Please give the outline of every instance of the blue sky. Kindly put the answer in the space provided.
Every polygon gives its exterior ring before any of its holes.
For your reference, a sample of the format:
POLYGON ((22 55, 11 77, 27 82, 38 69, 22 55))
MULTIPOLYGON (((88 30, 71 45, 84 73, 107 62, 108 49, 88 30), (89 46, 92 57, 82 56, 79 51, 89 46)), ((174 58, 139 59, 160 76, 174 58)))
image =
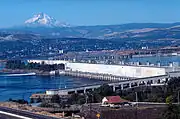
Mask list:
POLYGON ((74 25, 90 25, 113 24, 117 24, 132 23, 137 22, 135 23, 146 22, 164 22, 162 23, 171 22, 180 22, 180 0, 0 0, 0 27, 8 27, 23 24, 25 20, 29 19, 35 14, 40 13, 38 12, 43 12, 51 16, 60 21, 64 21, 74 25))

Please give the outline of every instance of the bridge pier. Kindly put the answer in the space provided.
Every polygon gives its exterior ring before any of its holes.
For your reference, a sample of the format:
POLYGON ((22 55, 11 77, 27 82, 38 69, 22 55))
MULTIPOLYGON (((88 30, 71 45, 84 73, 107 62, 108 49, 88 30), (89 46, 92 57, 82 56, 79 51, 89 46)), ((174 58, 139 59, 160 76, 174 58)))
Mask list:
POLYGON ((117 91, 116 90, 116 86, 114 84, 113 86, 113 92, 117 91))
POLYGON ((132 86, 130 82, 129 84, 129 88, 133 87, 132 86))
POLYGON ((138 80, 137 85, 139 88, 140 83, 138 80))
POLYGON ((124 88, 122 83, 120 86, 122 91, 124 88))
POLYGON ((151 80, 152 83, 150 84, 155 84, 155 81, 153 80, 151 80))
POLYGON ((75 90, 76 95, 77 94, 77 90, 75 90))
POLYGON ((147 81, 144 81, 145 86, 147 86, 148 82, 147 84, 147 81))
POLYGON ((86 93, 86 88, 83 90, 84 94, 86 93))
POLYGON ((155 80, 153 80, 153 84, 158 84, 158 81, 159 79, 155 80))

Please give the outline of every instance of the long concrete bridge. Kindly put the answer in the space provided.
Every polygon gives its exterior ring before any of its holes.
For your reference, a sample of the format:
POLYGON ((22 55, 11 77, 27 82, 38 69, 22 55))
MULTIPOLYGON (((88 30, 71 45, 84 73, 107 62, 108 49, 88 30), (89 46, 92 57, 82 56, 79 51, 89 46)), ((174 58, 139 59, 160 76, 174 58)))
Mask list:
MULTIPOLYGON (((165 83, 166 80, 169 80, 167 79, 171 77, 167 74, 168 75, 163 75, 150 77, 142 78, 132 79, 119 81, 117 82, 109 83, 108 85, 112 87, 114 92, 118 88, 122 90, 129 88, 137 87, 141 85, 145 85, 160 84, 165 83)), ((92 90, 92 91, 97 88, 98 88, 103 84, 95 84, 93 85, 88 85, 79 87, 71 88, 61 89, 51 90, 47 90, 46 93, 48 95, 56 95, 54 94, 62 95, 66 95, 72 93, 85 93, 90 90, 92 90)))

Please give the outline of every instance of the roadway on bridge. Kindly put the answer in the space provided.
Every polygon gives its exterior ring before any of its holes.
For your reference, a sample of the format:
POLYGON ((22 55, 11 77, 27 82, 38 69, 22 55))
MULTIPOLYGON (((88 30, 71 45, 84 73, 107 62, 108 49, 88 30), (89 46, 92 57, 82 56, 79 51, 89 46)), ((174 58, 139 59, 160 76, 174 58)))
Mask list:
POLYGON ((0 119, 64 119, 62 118, 48 117, 49 116, 40 115, 25 111, 17 110, 9 108, 4 107, 0 107, 0 119))

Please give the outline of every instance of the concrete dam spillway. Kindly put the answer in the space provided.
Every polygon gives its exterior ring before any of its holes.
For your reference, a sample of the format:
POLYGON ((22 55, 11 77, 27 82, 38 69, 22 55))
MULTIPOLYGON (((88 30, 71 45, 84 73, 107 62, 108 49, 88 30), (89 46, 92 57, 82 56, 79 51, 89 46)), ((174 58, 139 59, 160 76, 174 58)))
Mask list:
POLYGON ((153 76, 164 75, 165 73, 165 69, 161 68, 147 67, 128 66, 117 65, 113 65, 97 64, 80 63, 67 63, 66 66, 66 68, 71 70, 74 71, 88 72, 93 73, 104 74, 108 74, 118 76, 127 77, 140 78, 153 76))
POLYGON ((165 68, 156 67, 140 66, 133 66, 119 65, 115 65, 99 64, 81 63, 76 63, 67 61, 59 60, 28 60, 28 62, 38 63, 53 64, 64 64, 65 66, 65 71, 80 72, 85 72, 97 74, 105 74, 109 75, 125 77, 140 78, 155 76, 164 75, 166 74, 166 72, 165 68))

